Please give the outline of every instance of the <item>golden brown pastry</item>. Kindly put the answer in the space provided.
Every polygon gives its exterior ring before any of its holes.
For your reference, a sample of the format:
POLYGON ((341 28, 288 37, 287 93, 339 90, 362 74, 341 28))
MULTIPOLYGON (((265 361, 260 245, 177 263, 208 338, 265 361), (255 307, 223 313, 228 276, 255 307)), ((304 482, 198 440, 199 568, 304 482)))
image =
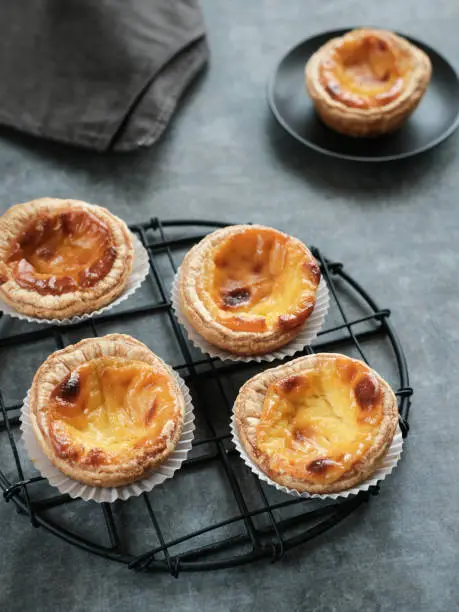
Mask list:
POLYGON ((50 355, 35 374, 30 394, 30 417, 34 433, 42 449, 53 464, 69 477, 86 484, 99 487, 115 487, 133 482, 143 477, 165 460, 174 450, 180 438, 184 419, 185 401, 177 380, 171 369, 142 343, 126 335, 114 334, 103 337, 87 339, 50 355))
POLYGON ((234 407, 235 424, 242 444, 251 458, 268 477, 279 484, 303 492, 323 494, 340 492, 355 486, 367 479, 376 469, 391 444, 398 422, 398 411, 396 398, 390 387, 377 373, 362 362, 337 354, 318 354, 299 358, 289 363, 263 372, 250 379, 241 389, 234 407))
POLYGON ((43 198, 11 207, 0 219, 0 298, 19 312, 32 317, 60 320, 94 311, 110 303, 123 292, 131 271, 134 252, 131 234, 124 222, 102 207, 91 205, 81 201, 43 198))
POLYGON ((308 61, 306 67, 306 85, 318 113, 326 125, 344 134, 354 136, 376 136, 393 131, 400 127, 415 109, 425 92, 431 78, 431 61, 425 53, 405 39, 391 32, 377 29, 359 29, 350 32, 341 37, 332 39, 320 48, 308 61))
POLYGON ((209 342, 234 354, 245 355, 263 354, 285 345, 296 336, 314 309, 317 290, 321 276, 318 264, 308 249, 302 242, 275 229, 258 225, 236 225, 215 231, 192 248, 186 256, 180 269, 179 286, 179 296, 181 309, 191 326, 209 342))

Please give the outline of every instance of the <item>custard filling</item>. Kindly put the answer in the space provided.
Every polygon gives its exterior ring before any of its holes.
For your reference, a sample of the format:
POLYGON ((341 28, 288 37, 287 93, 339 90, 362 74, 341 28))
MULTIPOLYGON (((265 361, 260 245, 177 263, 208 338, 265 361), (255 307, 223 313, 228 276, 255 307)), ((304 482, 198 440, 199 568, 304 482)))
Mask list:
POLYGON ((310 371, 283 379, 268 387, 256 432, 257 448, 268 457, 269 465, 273 471, 318 484, 329 484, 335 482, 360 461, 373 443, 383 416, 380 384, 371 372, 353 365, 340 368, 331 362, 318 371, 310 371))
POLYGON ((33 221, 12 246, 10 254, 7 262, 17 283, 24 288, 34 290, 43 295, 57 295, 91 287, 106 276, 112 267, 116 256, 116 252, 108 226, 89 211, 72 211, 53 215, 43 215, 33 221))
POLYGON ((345 35, 340 42, 328 55, 321 64, 319 68, 319 77, 322 85, 331 97, 349 107, 367 109, 384 106, 398 98, 404 89, 404 79, 409 68, 406 59, 385 37, 363 31, 357 31, 345 35))
POLYGON ((172 383, 166 374, 143 362, 112 357, 102 357, 90 361, 74 369, 52 392, 47 413, 51 442, 57 455, 64 458, 94 465, 106 464, 118 457, 125 459, 140 449, 152 455, 163 451, 179 422, 180 410, 175 397, 172 383))
POLYGON ((207 262, 201 282, 205 290, 202 298, 208 310, 219 323, 230 329, 237 331, 260 332, 276 329, 290 329, 301 325, 311 313, 315 304, 316 291, 320 278, 319 267, 307 250, 299 243, 280 233, 270 229, 249 228, 243 232, 229 237, 216 247, 207 262))

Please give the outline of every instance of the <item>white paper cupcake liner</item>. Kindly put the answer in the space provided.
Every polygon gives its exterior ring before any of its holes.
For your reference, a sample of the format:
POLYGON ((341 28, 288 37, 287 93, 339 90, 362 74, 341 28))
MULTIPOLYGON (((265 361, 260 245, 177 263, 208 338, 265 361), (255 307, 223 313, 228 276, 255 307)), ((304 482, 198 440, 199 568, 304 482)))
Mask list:
POLYGON ((292 356, 313 342, 323 325, 329 306, 329 291, 325 280, 321 277, 317 293, 315 306, 311 315, 307 320, 298 334, 291 342, 275 351, 261 355, 245 356, 237 355, 214 346, 201 336, 189 323, 180 305, 178 283, 180 272, 180 268, 173 281, 171 294, 172 300, 172 306, 179 323, 184 327, 191 342, 204 353, 213 358, 243 362, 270 362, 292 356))
POLYGON ((368 491, 368 489, 385 479, 393 470, 396 466, 400 458, 403 448, 403 437, 399 426, 398 426, 392 442, 380 466, 367 480, 363 481, 360 485, 338 493, 322 494, 313 494, 298 491, 279 484, 270 479, 250 458, 240 440, 235 423, 234 413, 231 420, 232 441, 244 462, 258 478, 274 487, 278 490, 290 495, 303 498, 328 499, 335 499, 346 498, 355 495, 362 491, 368 491))
POLYGON ((21 423, 22 439, 29 457, 38 471, 44 477, 63 494, 67 494, 74 498, 81 498, 85 501, 94 501, 98 503, 126 500, 131 497, 140 495, 151 490, 173 476, 183 463, 192 447, 195 426, 192 402, 188 388, 180 377, 174 372, 185 400, 185 413, 182 434, 174 452, 150 474, 142 479, 125 486, 104 488, 90 486, 72 479, 61 472, 48 458, 42 450, 36 439, 30 418, 29 392, 21 409, 21 423))
POLYGON ((149 271, 149 260, 147 252, 136 235, 131 234, 133 242, 134 252, 133 267, 127 283, 122 293, 111 303, 95 311, 78 316, 66 319, 46 319, 27 316, 17 311, 0 298, 0 310, 6 315, 33 323, 57 325, 65 325, 76 324, 98 315, 116 306, 134 294, 144 281, 149 271))

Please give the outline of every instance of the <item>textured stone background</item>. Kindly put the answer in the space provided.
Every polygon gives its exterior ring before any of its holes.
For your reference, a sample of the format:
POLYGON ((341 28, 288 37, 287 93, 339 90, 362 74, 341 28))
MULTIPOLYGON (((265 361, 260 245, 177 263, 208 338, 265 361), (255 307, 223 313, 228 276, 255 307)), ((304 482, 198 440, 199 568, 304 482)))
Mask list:
MULTIPOLYGON (((184 574, 176 581, 166 575, 137 575, 118 565, 77 550, 42 530, 34 530, 10 507, 0 502, 0 608, 11 611, 36 610, 96 611, 170 609, 184 611, 303 610, 353 612, 358 610, 447 612, 459 609, 458 569, 459 491, 457 480, 459 457, 458 378, 456 370, 459 353, 457 269, 459 163, 457 134, 432 152, 404 163, 368 166, 334 162, 302 149, 273 123, 265 101, 266 80, 279 57, 297 41, 322 30, 370 23, 407 32, 440 50, 459 69, 458 4, 454 1, 387 0, 383 3, 358 0, 221 1, 203 0, 212 54, 210 70, 187 97, 171 128, 157 147, 131 155, 98 156, 2 131, 0 135, 1 208, 42 195, 69 196, 103 204, 132 223, 148 216, 216 218, 265 222, 294 233, 347 264, 379 302, 392 308, 395 323, 405 347, 415 392, 408 445, 403 461, 374 503, 309 545, 290 553, 283 562, 204 574, 184 574)), ((185 509, 175 507, 176 520, 191 520, 185 509)))

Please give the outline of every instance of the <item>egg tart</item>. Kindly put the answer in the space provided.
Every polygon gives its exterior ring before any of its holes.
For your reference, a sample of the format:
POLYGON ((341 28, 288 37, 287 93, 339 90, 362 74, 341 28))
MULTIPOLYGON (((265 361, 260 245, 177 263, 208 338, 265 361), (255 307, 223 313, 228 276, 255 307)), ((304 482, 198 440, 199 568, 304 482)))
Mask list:
POLYGON ((276 349, 288 343, 297 335, 314 309, 317 290, 321 276, 318 264, 308 249, 302 242, 275 229, 259 225, 237 225, 218 230, 207 236, 190 250, 183 261, 178 282, 178 290, 181 310, 192 327, 211 344, 238 355, 259 355, 276 349))
POLYGON ((303 492, 323 494, 340 492, 360 484, 377 470, 393 439, 398 424, 398 411, 396 398, 390 387, 377 373, 362 362, 337 354, 317 354, 299 358, 289 363, 263 372, 250 379, 241 389, 236 401, 234 410, 235 424, 240 440, 248 455, 267 476, 276 483, 303 492))
POLYGON ((48 198, 43 198, 11 207, 0 219, 0 298, 20 313, 37 318, 60 320, 94 311, 110 303, 121 294, 126 285, 132 268, 134 252, 131 234, 124 222, 102 207, 79 201, 48 198))
POLYGON ((115 487, 131 483, 148 474, 171 454, 180 438, 184 419, 185 401, 175 374, 164 362, 140 342, 126 335, 114 334, 99 338, 87 339, 52 354, 41 366, 35 375, 30 394, 30 418, 35 436, 41 448, 53 464, 66 475, 80 482, 97 487, 115 487))
POLYGON ((306 86, 318 113, 325 124, 341 133, 352 136, 375 136, 394 131, 401 126, 415 109, 426 91, 431 75, 431 61, 424 52, 402 37, 388 31, 373 29, 356 29, 340 37, 331 39, 311 57, 306 66, 306 86))

